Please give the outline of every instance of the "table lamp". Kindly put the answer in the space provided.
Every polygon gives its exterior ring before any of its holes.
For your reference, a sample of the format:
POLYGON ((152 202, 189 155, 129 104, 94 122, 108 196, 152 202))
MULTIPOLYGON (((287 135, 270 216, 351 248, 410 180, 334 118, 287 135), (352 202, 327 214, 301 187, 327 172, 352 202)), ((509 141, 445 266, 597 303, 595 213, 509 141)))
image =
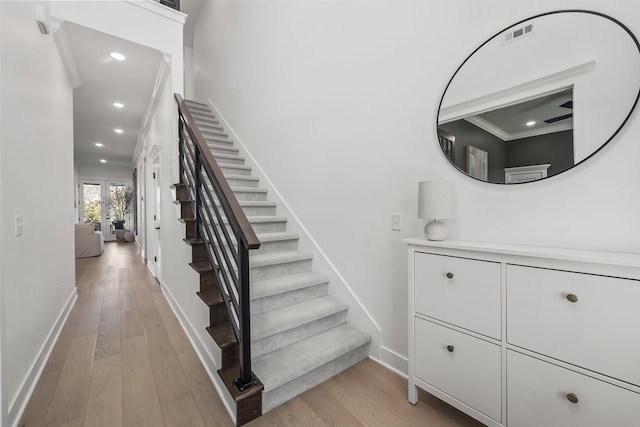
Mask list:
POLYGON ((454 217, 455 207, 453 181, 425 181, 419 182, 418 203, 418 218, 432 220, 425 227, 425 234, 428 240, 440 241, 445 239, 447 232, 446 225, 440 220, 454 217))

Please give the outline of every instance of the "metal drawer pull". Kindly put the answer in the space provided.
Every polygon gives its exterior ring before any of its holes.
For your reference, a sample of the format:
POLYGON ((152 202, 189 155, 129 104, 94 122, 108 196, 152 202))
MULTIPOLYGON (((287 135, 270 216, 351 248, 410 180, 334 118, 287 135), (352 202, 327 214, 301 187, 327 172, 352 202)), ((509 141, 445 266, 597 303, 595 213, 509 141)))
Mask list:
POLYGON ((566 296, 567 300, 573 303, 577 302, 578 301, 578 297, 574 294, 571 294, 571 293, 566 296))
POLYGON ((454 347, 453 345, 448 345, 446 348, 449 352, 453 352, 454 351, 454 347))
POLYGON ((567 400, 571 401, 570 402, 575 404, 578 403, 579 400, 575 393, 570 393, 566 395, 567 400))
POLYGON ((447 272, 446 275, 447 278, 452 279, 454 276, 454 274, 450 272, 447 272))

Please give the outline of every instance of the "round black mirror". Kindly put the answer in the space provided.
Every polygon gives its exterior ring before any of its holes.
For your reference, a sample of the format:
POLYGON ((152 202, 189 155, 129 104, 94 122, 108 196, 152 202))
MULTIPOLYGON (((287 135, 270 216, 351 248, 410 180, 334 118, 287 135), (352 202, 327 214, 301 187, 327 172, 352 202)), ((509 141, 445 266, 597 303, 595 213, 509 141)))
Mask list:
POLYGON ((618 20, 599 13, 579 10, 566 10, 541 14, 519 22, 501 31, 478 47, 458 68, 449 82, 440 103, 437 122, 438 140, 445 155, 454 166, 467 175, 485 182, 507 184, 530 182, 559 174, 590 158, 613 138, 627 122, 640 97, 640 44, 632 32, 618 20))

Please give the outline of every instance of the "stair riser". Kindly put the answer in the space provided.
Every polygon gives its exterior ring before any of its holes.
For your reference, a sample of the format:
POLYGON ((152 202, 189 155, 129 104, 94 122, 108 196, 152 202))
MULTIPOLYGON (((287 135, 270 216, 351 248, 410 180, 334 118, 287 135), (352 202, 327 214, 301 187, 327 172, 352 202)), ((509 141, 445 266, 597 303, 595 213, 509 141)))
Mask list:
POLYGON ((295 304, 315 298, 325 296, 328 294, 328 283, 312 286, 263 298, 258 299, 251 302, 251 314, 257 314, 295 304))
POLYGON ((185 224, 185 238, 189 239, 191 238, 195 238, 195 234, 196 227, 195 222, 188 222, 186 223, 185 224))
POLYGON ((244 187, 257 188, 259 184, 259 180, 247 180, 241 179, 227 178, 227 181, 232 189, 235 187, 244 187))
POLYGON ((271 241, 266 242, 262 242, 259 249, 250 251, 250 256, 255 255, 287 251, 294 251, 298 249, 298 239, 289 239, 285 240, 271 241))
POLYGON ((300 377, 275 389, 263 393, 263 414, 278 406, 296 396, 310 389, 336 375, 368 357, 368 344, 366 344, 312 371, 311 371, 300 377))
POLYGON ((239 201, 266 201, 267 199, 267 193, 265 192, 254 192, 238 191, 234 191, 234 193, 239 201))
POLYGON ((250 280, 264 280, 287 275, 310 271, 312 264, 312 260, 302 260, 298 261, 294 261, 286 263, 250 268, 250 280))
POLYGON ((244 161, 246 161, 242 158, 232 158, 222 157, 219 155, 214 154, 214 158, 218 164, 219 165, 225 164, 230 165, 244 165, 244 161))
POLYGON ((205 262, 209 262, 208 257, 205 246, 203 245, 195 245, 191 247, 192 249, 192 262, 194 263, 205 262))
POLYGON ((181 203, 179 209, 180 207, 180 218, 192 218, 193 214, 192 207, 190 202, 186 203, 181 203))
POLYGON ((206 272, 200 273, 199 282, 199 291, 206 291, 212 289, 217 289, 217 280, 213 272, 206 272))
POLYGON ((210 307, 210 326, 214 326, 217 325, 222 324, 229 321, 228 312, 226 307, 224 303, 223 303, 210 307))
POLYGON ((252 342, 252 357, 257 357, 276 350, 299 341, 330 329, 339 325, 346 321, 346 310, 328 316, 274 335, 257 340, 252 342))
POLYGON ((189 200, 188 189, 184 186, 177 186, 172 189, 174 200, 179 201, 184 201, 189 200))
POLYGON ((214 146, 208 145, 212 153, 217 154, 221 154, 238 156, 239 150, 231 147, 232 146, 226 147, 214 146))
POLYGON ((221 169, 224 174, 229 174, 245 176, 250 176, 251 174, 251 169, 248 169, 234 168, 233 165, 223 164, 219 164, 219 165, 221 169))

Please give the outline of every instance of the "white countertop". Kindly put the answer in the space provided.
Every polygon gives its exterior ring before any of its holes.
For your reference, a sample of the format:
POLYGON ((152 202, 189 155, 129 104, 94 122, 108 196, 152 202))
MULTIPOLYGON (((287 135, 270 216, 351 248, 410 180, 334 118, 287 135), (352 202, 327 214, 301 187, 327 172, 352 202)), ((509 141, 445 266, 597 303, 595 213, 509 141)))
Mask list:
POLYGON ((640 268, 640 253, 609 252, 588 250, 520 245, 497 243, 454 240, 434 241, 430 241, 423 237, 411 238, 401 240, 410 245, 426 247, 453 249, 488 253, 525 256, 530 257, 592 263, 605 264, 615 266, 640 268))

